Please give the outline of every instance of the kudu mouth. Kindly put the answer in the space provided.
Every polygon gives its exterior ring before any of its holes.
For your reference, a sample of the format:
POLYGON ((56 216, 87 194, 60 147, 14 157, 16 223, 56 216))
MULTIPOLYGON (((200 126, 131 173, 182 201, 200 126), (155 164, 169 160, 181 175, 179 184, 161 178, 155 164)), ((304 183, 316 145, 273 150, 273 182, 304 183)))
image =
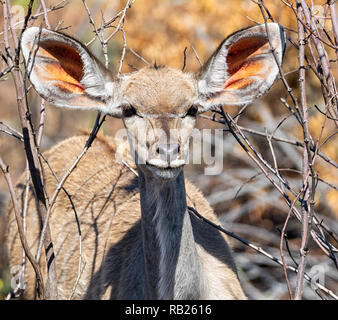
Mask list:
POLYGON ((182 170, 184 165, 185 164, 183 164, 179 166, 162 166, 154 165, 148 162, 147 161, 146 165, 143 165, 147 172, 151 174, 154 177, 161 180, 171 180, 176 178, 182 170))
POLYGON ((147 165, 154 166, 152 167, 156 167, 159 169, 176 169, 182 167, 186 164, 185 160, 177 159, 176 159, 172 161, 167 161, 160 159, 151 159, 147 161, 147 165))
POLYGON ((186 161, 181 159, 181 148, 179 144, 175 143, 171 143, 159 144, 161 143, 154 145, 152 149, 154 152, 151 153, 151 157, 149 157, 145 164, 147 171, 157 178, 166 180, 174 179, 184 167, 186 161))

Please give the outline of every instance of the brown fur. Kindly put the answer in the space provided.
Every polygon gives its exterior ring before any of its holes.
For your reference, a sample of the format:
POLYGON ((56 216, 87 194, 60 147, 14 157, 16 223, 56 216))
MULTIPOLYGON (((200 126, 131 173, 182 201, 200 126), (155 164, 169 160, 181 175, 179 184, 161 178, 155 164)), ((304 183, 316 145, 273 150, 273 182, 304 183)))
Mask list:
MULTIPOLYGON (((71 197, 80 221, 82 237, 81 269, 79 270, 80 240, 74 209, 66 193, 62 190, 53 208, 50 219, 50 225, 56 258, 59 298, 171 299, 246 299, 237 277, 236 268, 225 236, 217 230, 197 218, 187 210, 187 204, 194 207, 208 219, 219 225, 216 216, 199 190, 184 179, 183 169, 189 150, 189 139, 195 127, 196 113, 204 112, 219 104, 243 105, 251 102, 269 89, 279 72, 270 50, 264 50, 254 62, 250 57, 258 46, 256 41, 241 41, 247 39, 267 38, 264 24, 234 34, 223 42, 198 74, 187 73, 164 66, 147 67, 131 74, 121 75, 114 80, 82 44, 65 35, 45 29, 41 32, 40 42, 52 41, 75 49, 81 59, 72 59, 70 69, 68 57, 61 54, 58 45, 48 47, 63 69, 61 73, 61 91, 58 70, 45 68, 49 60, 36 56, 30 75, 30 80, 40 95, 57 106, 75 108, 87 108, 96 109, 122 119, 128 132, 128 139, 138 171, 138 177, 126 167, 114 160, 121 154, 127 157, 128 152, 119 148, 125 144, 117 141, 118 150, 105 137, 99 137, 80 162, 64 186, 71 197), (79 75, 78 70, 84 71, 80 82, 85 90, 74 95, 68 95, 74 82, 63 71, 73 78, 79 75), (190 107, 196 107, 195 114, 190 107), (44 71, 39 74, 42 65, 44 71)), ((85 145, 86 138, 81 136, 68 139, 51 149, 46 156, 57 177, 61 178, 85 145)), ((27 238, 32 251, 36 254, 41 224, 35 205, 35 199, 31 196, 27 219, 27 238)), ((20 265, 22 252, 15 221, 11 209, 8 236, 8 247, 12 265, 20 265)), ((27 64, 31 53, 34 40, 40 31, 37 27, 26 29, 22 37, 22 50, 27 64)), ((276 24, 268 24, 276 44, 276 54, 281 64, 284 45, 281 40, 281 28, 276 24)), ((46 190, 48 197, 52 196, 57 181, 44 163, 46 190)), ((27 283, 26 297, 32 298, 34 291, 34 275, 31 267, 27 265, 26 279, 27 283)), ((40 259, 45 280, 46 276, 45 256, 40 259)), ((23 189, 23 178, 17 189, 23 189)), ((123 131, 119 137, 123 140, 123 131)))
MULTIPOLYGON (((107 290, 95 289, 101 291, 99 295, 88 295, 87 289, 93 276, 102 266, 105 256, 113 246, 118 245, 130 230, 137 225, 140 219, 140 204, 137 177, 126 167, 114 161, 114 155, 115 149, 110 140, 100 136, 84 156, 65 184, 65 188, 72 197, 81 224, 82 240, 82 263, 81 276, 73 297, 77 299, 82 298, 86 292, 89 298, 109 298, 111 286, 107 290)), ((69 299, 78 275, 79 253, 79 235, 74 212, 70 202, 65 193, 61 191, 53 208, 50 220, 50 224, 56 257, 59 299, 69 299)), ((207 252, 202 245, 196 245, 205 269, 207 290, 209 298, 245 299, 236 275, 236 271, 224 264, 213 255, 207 252)), ((86 136, 78 136, 65 140, 44 154, 59 179, 64 174, 84 145, 86 140, 86 136)), ((10 265, 20 265, 22 260, 22 250, 13 211, 10 209, 7 239, 8 250, 10 258, 10 265)), ((219 223, 214 213, 200 191, 188 181, 186 181, 187 202, 206 217, 215 223, 219 223)), ((39 219, 36 211, 34 198, 30 197, 27 219, 27 239, 32 252, 36 254, 40 229, 39 219)), ((25 279, 27 287, 24 297, 30 299, 34 297, 35 274, 27 261, 25 279)), ((56 181, 48 167, 44 164, 45 183, 47 194, 51 197, 56 185, 56 181)), ((114 262, 122 265, 128 262, 129 246, 121 247, 120 260, 114 262)), ((44 253, 41 259, 43 275, 46 280, 46 266, 44 253)), ((224 248, 225 259, 233 263, 230 251, 224 248)), ((17 190, 24 190, 24 177, 18 182, 17 190)), ((129 239, 131 245, 138 239, 129 239)), ((209 229, 205 229, 206 235, 209 229)))
POLYGON ((147 67, 139 70, 138 72, 128 75, 128 80, 122 89, 124 95, 136 109, 142 110, 142 113, 151 114, 157 114, 161 115, 185 113, 187 109, 191 106, 191 98, 196 94, 196 89, 192 80, 192 75, 183 73, 179 70, 173 69, 166 66, 159 68, 147 67), (134 95, 136 91, 138 94, 134 95))

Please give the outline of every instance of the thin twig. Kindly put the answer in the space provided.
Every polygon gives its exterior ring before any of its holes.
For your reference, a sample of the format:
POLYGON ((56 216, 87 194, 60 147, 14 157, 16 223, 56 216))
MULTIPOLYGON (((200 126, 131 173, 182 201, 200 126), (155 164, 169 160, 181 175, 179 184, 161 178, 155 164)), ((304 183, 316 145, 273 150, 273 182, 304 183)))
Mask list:
MULTIPOLYGON (((222 227, 214 223, 201 215, 197 210, 192 207, 188 206, 188 210, 195 214, 198 218, 212 226, 218 230, 239 241, 245 245, 253 249, 281 266, 283 266, 283 262, 276 257, 275 257, 260 247, 257 246, 242 238, 236 234, 232 232, 226 230, 222 227)), ((338 296, 335 293, 328 289, 324 286, 318 283, 315 283, 318 287, 321 290, 333 298, 333 299, 338 300, 338 296)), ((285 265, 287 269, 296 273, 298 272, 298 269, 288 265, 285 265)), ((313 279, 305 273, 305 274, 304 278, 309 282, 314 285, 313 279)))
POLYGON ((133 48, 128 48, 128 50, 132 53, 138 58, 142 61, 147 65, 149 66, 150 64, 150 62, 149 62, 143 57, 132 49, 133 48))
POLYGON ((193 45, 190 46, 193 51, 194 54, 201 68, 203 65, 203 64, 193 45))
POLYGON ((101 121, 100 116, 102 114, 98 113, 95 124, 89 137, 84 147, 81 152, 77 155, 72 164, 68 169, 57 185, 55 190, 52 196, 46 213, 46 217, 42 228, 38 250, 37 257, 39 258, 41 254, 42 243, 45 236, 51 211, 57 199, 59 192, 62 190, 63 186, 75 168, 91 146, 97 135, 99 130, 101 127, 105 119, 105 115, 101 121))
POLYGON ((39 299, 44 299, 45 293, 42 274, 39 266, 35 259, 30 251, 29 246, 26 239, 20 211, 11 177, 9 171, 8 166, 4 164, 2 159, 0 156, 0 167, 3 173, 7 183, 11 198, 15 215, 16 220, 19 234, 22 246, 25 251, 25 253, 32 266, 34 270, 36 275, 37 285, 37 291, 38 295, 37 295, 39 299))
MULTIPOLYGON (((43 221, 45 220, 46 206, 45 192, 41 177, 38 150, 36 143, 34 130, 30 118, 30 111, 29 113, 26 91, 26 82, 23 76, 19 65, 20 49, 19 43, 23 33, 27 26, 29 18, 30 18, 34 1, 30 1, 22 30, 21 29, 20 39, 18 39, 14 29, 11 14, 10 2, 5 0, 3 8, 5 24, 4 29, 5 32, 4 37, 8 47, 9 46, 7 30, 10 30, 15 48, 15 56, 9 60, 10 66, 14 66, 12 73, 13 79, 15 85, 18 109, 23 133, 25 150, 36 195, 38 204, 38 209, 43 221)), ((47 286, 45 293, 46 299, 57 299, 57 284, 56 265, 55 258, 49 225, 46 225, 46 235, 44 244, 48 269, 47 286)))
MULTIPOLYGON (((302 124, 304 138, 303 159, 302 165, 303 185, 302 189, 303 191, 303 205, 301 206, 302 212, 302 233, 300 253, 301 257, 298 269, 296 289, 295 290, 295 300, 299 300, 302 299, 303 289, 303 282, 307 259, 308 251, 309 253, 308 244, 309 238, 312 227, 312 209, 309 203, 311 196, 311 192, 309 183, 310 167, 310 156, 309 151, 310 135, 308 127, 308 122, 309 120, 307 103, 306 99, 305 76, 304 62, 305 42, 305 34, 303 24, 298 20, 298 37, 299 49, 298 53, 299 73, 300 99, 302 112, 303 126, 302 124)), ((298 15, 300 16, 301 12, 301 8, 299 0, 297 0, 298 15)))
POLYGON ((11 136, 12 136, 21 141, 24 141, 23 135, 19 132, 12 128, 8 125, 1 121, 0 122, 0 126, 1 126, 5 127, 3 128, 0 127, 0 131, 1 131, 11 136))

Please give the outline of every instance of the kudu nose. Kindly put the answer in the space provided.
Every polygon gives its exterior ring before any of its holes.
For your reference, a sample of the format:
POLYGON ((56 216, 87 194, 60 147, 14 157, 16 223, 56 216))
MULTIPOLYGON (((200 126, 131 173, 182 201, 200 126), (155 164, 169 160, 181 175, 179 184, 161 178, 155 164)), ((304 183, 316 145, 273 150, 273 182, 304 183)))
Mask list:
POLYGON ((179 144, 174 143, 172 144, 159 144, 156 151, 161 157, 170 160, 175 160, 177 157, 180 151, 180 147, 179 144))

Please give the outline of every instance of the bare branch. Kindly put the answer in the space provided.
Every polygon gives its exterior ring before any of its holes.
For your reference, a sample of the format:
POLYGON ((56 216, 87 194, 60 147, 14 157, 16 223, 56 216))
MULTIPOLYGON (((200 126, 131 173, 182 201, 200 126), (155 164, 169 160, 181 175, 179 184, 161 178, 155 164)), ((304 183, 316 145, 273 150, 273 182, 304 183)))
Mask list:
POLYGON ((11 197, 19 234, 22 245, 26 255, 32 266, 36 274, 38 299, 44 299, 45 293, 42 274, 39 266, 29 249, 29 247, 26 239, 21 215, 17 201, 17 199, 12 181, 9 171, 8 166, 5 165, 1 157, 0 158, 0 167, 5 177, 9 190, 11 197))
MULTIPOLYGON (((236 234, 232 232, 226 230, 220 226, 215 224, 211 221, 204 217, 200 214, 192 207, 189 206, 188 209, 190 211, 194 214, 200 219, 224 233, 231 237, 232 237, 239 241, 245 245, 253 249, 268 258, 275 262, 281 266, 283 266, 283 262, 276 257, 273 256, 260 247, 257 246, 242 238, 236 234)), ((316 283, 316 284, 320 290, 321 290, 332 297, 333 299, 338 300, 338 296, 333 292, 322 285, 318 283, 316 283)), ((286 268, 291 271, 298 273, 298 269, 295 268, 287 265, 285 265, 286 268)), ((308 281, 313 284, 312 278, 305 273, 304 278, 308 281)))

